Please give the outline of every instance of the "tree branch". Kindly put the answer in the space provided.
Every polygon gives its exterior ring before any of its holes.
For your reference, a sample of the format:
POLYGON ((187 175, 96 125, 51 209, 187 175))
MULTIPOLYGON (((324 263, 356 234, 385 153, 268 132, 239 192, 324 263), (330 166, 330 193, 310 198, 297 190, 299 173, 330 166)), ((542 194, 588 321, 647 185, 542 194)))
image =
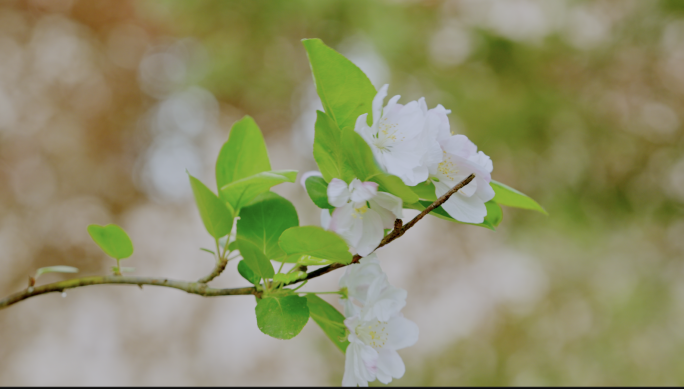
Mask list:
MULTIPOLYGON (((472 174, 456 185, 423 210, 420 214, 415 217, 405 225, 402 226, 401 220, 397 219, 395 222, 395 228, 387 235, 383 238, 381 242, 374 251, 388 244, 394 240, 400 237, 409 229, 429 213, 444 203, 455 193, 467 185, 476 177, 472 174)), ((308 273, 306 278, 293 282, 287 285, 294 284, 318 277, 334 270, 347 266, 339 263, 335 263, 308 273)), ((357 254, 353 258, 350 264, 357 263, 362 257, 357 254)))
POLYGON ((69 289, 91 285, 114 284, 149 285, 174 288, 190 293, 206 297, 233 295, 261 295, 254 287, 222 289, 210 288, 205 283, 181 281, 164 278, 132 277, 125 276, 94 276, 90 277, 69 280, 52 283, 37 287, 30 287, 24 291, 18 292, 0 300, 0 309, 2 309, 31 297, 48 293, 59 292, 69 289))
MULTIPOLYGON (((254 287, 219 289, 208 287, 206 283, 222 272, 225 267, 225 263, 218 263, 212 273, 196 282, 181 281, 164 278, 157 278, 118 276, 95 276, 52 283, 37 287, 30 286, 27 290, 18 292, 0 300, 0 310, 31 297, 48 293, 59 292, 69 289, 91 285, 114 284, 149 285, 174 288, 190 293, 206 297, 234 295, 254 295, 260 298, 261 292, 254 287)), ((472 181, 476 176, 472 174, 466 178, 426 208, 409 222, 402 226, 401 220, 397 220, 393 230, 383 238, 381 242, 374 251, 400 237, 409 229, 434 209, 442 205, 452 195, 472 181)), ((291 285, 315 278, 347 265, 335 263, 308 273, 306 278, 285 285, 291 285)), ((349 264, 358 263, 361 258, 357 253, 349 264)))
POLYGON ((228 262, 228 258, 220 258, 216 264, 212 272, 208 275, 198 280, 199 281, 196 282, 205 284, 211 281, 215 278, 219 276, 224 270, 228 262))

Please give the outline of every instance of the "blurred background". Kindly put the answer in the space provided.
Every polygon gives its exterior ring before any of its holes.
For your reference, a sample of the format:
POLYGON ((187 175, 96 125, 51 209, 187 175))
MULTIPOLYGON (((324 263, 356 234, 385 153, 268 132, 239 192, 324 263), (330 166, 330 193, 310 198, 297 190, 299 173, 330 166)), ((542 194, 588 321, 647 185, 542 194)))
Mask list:
MULTIPOLYGON (((301 38, 319 37, 361 67, 377 87, 390 82, 390 95, 401 94, 403 103, 425 96, 429 107, 441 104, 451 111, 451 128, 470 137, 494 162, 493 178, 531 195, 549 211, 550 216, 507 208, 497 232, 428 218, 379 254, 392 283, 409 291, 404 315, 420 325, 419 343, 400 352, 408 368, 399 385, 684 385, 684 143, 681 112, 684 107, 684 1, 571 1, 518 0, 320 1, 2 0, 0 8, 0 295, 25 289, 28 276, 41 266, 70 265, 81 269, 79 276, 109 273, 114 261, 104 256, 86 233, 88 223, 118 223, 130 233, 136 252, 123 265, 136 268, 135 275, 195 280, 212 270, 213 258, 198 249, 212 245, 195 208, 185 169, 215 189, 213 162, 234 121, 249 113, 264 131, 274 169, 315 170, 312 152, 314 112, 320 108, 301 38)), ((0 311, 0 385, 339 385, 343 371, 343 356, 311 321, 293 341, 275 340, 257 330, 252 296, 205 298, 163 288, 124 286, 95 286, 31 299, 0 311)), ((273 189, 295 203, 302 224, 318 224, 318 211, 299 184, 285 184, 273 189)), ((247 286, 232 264, 212 285, 220 287, 247 286)), ((307 291, 334 290, 340 272, 309 282, 307 291)), ((51 273, 40 278, 39 284, 71 277, 51 273)))

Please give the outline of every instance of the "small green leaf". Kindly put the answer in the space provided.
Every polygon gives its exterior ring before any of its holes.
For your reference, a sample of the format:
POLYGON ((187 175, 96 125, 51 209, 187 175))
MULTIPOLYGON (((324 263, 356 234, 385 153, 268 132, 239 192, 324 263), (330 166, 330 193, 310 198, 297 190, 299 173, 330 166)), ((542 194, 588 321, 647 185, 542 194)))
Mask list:
POLYGON ((216 255, 214 251, 204 248, 200 248, 200 250, 207 252, 213 255, 216 255))
POLYGON ((249 266, 243 259, 238 264, 237 268, 240 275, 252 284, 257 285, 260 283, 261 278, 255 274, 249 266))
MULTIPOLYGON (((442 219, 462 224, 466 224, 484 227, 494 231, 503 219, 503 214, 500 206, 492 201, 484 203, 487 209, 487 214, 482 223, 463 223, 451 217, 441 206, 440 206, 429 213, 442 219)), ((411 204, 404 203, 404 207, 419 210, 423 210, 433 202, 431 201, 426 201, 422 200, 417 203, 411 204)))
POLYGON ((276 258, 285 255, 278 244, 278 240, 283 231, 299 225, 297 213, 291 202, 275 193, 271 192, 267 192, 258 196, 249 205, 242 208, 237 226, 237 240, 247 240, 255 245, 270 259, 276 258))
POLYGON ((233 182, 222 187, 220 191, 221 199, 229 203, 233 209, 238 210, 252 201, 258 195, 267 191, 274 186, 286 182, 295 182, 298 171, 290 170, 283 170, 281 171, 276 171, 262 172, 233 182))
POLYGON ((133 246, 131 241, 126 232, 120 227, 114 224, 110 224, 103 226, 93 224, 88 226, 87 230, 91 237, 106 254, 118 260, 124 259, 130 257, 133 252, 133 246))
POLYGON ((325 259, 335 262, 346 264, 351 263, 352 255, 349 251, 346 243, 340 236, 333 232, 324 230, 322 228, 313 226, 305 226, 303 227, 294 227, 283 232, 279 240, 279 245, 288 256, 295 255, 309 255, 313 257, 325 259))
POLYGON ((321 298, 313 294, 307 294, 306 297, 311 318, 315 321, 334 344, 344 353, 349 343, 346 339, 346 329, 344 323, 344 316, 338 310, 321 298))
POLYGON ((229 234, 233 226, 234 212, 231 206, 226 204, 222 201, 200 181, 189 174, 190 181, 198 209, 205 227, 209 234, 216 239, 218 239, 229 234))
POLYGON ((238 240, 238 246, 244 261, 254 273, 257 276, 264 279, 269 279, 273 277, 275 273, 272 264, 262 251, 254 244, 246 240, 238 240))
POLYGON ((342 131, 353 130, 358 117, 365 113, 371 113, 372 107, 372 101, 376 94, 376 90, 366 75, 359 68, 346 58, 326 45, 319 39, 306 39, 302 41, 307 52, 318 94, 326 112, 337 124, 342 131))
POLYGON ((231 129, 228 141, 223 145, 216 162, 216 177, 217 187, 221 188, 227 184, 253 175, 262 172, 271 170, 270 164, 266 147, 263 136, 258 126, 251 117, 246 116, 235 123, 231 129))
POLYGON ((44 267, 40 268, 37 270, 34 278, 37 279, 43 274, 55 272, 62 273, 78 273, 79 270, 77 268, 69 266, 51 266, 49 267, 44 267))
POLYGON ((315 131, 313 152, 314 158, 325 180, 329 182, 334 178, 339 178, 349 183, 356 176, 351 167, 347 162, 341 139, 341 132, 334 120, 324 112, 317 111, 317 117, 315 125, 315 131))
POLYGON ((328 265, 334 262, 324 259, 317 258, 309 255, 301 255, 296 261, 297 265, 310 266, 315 266, 328 265))
POLYGON ((538 211, 548 216, 548 214, 537 202, 521 192, 502 183, 492 180, 491 185, 495 192, 495 196, 493 201, 501 205, 538 211))
POLYGON ((334 209, 334 207, 328 203, 327 188, 328 184, 323 177, 315 176, 309 176, 305 182, 305 186, 308 194, 316 206, 323 209, 334 209))
POLYGON ((239 250, 237 241, 234 241, 228 244, 228 250, 232 252, 233 251, 239 250))
POLYGON ((432 201, 433 202, 437 200, 434 184, 431 182, 424 182, 410 188, 413 192, 420 197, 420 199, 432 201))
POLYGON ((258 327, 263 333, 278 339, 290 339, 299 334, 308 321, 309 315, 309 311, 306 298, 295 295, 287 296, 269 296, 259 300, 255 309, 258 327))
POLYGON ((297 271, 297 272, 285 274, 281 273, 277 274, 274 275, 273 280, 276 281, 281 282, 285 284, 288 284, 304 278, 306 277, 306 273, 302 271, 297 271))

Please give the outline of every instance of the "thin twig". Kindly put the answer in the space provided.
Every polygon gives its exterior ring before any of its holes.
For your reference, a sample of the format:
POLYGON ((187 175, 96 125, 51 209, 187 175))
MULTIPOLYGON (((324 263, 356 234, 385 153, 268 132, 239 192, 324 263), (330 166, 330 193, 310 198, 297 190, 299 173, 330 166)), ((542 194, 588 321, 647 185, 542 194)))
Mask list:
POLYGON ((198 280, 199 281, 196 282, 205 284, 211 281, 215 278, 219 276, 224 270, 228 262, 228 258, 220 258, 216 264, 212 272, 208 275, 198 280))
MULTIPOLYGON (((31 287, 0 300, 0 310, 16 303, 32 297, 48 293, 59 292, 69 289, 91 285, 114 284, 148 285, 174 288, 190 293, 206 297, 234 295, 253 295, 260 297, 262 293, 254 287, 220 289, 208 287, 206 283, 215 277, 211 277, 214 273, 219 274, 224 270, 225 264, 219 269, 220 262, 211 274, 197 282, 178 281, 165 278, 132 277, 124 276, 96 276, 62 281, 35 287, 31 287)), ((401 236, 427 214, 447 201, 449 197, 472 181, 476 177, 472 174, 426 208, 408 223, 402 226, 400 219, 395 222, 395 227, 381 242, 376 249, 384 246, 401 236)), ((347 265, 335 263, 308 273, 306 278, 286 284, 290 285, 307 281, 347 265)), ((362 258, 358 254, 353 256, 351 263, 356 263, 362 258)))
MULTIPOLYGON (((388 244, 394 240, 400 237, 409 229, 429 213, 443 204, 455 193, 467 185, 476 177, 472 174, 459 183, 427 207, 418 215, 406 224, 402 226, 401 220, 395 221, 395 228, 387 235, 383 238, 381 242, 374 251, 388 244)), ((318 277, 334 270, 347 266, 340 263, 335 263, 308 273, 306 278, 295 281, 287 285, 295 284, 307 280, 318 277)), ((359 254, 354 255, 350 264, 357 263, 362 258, 359 254)))

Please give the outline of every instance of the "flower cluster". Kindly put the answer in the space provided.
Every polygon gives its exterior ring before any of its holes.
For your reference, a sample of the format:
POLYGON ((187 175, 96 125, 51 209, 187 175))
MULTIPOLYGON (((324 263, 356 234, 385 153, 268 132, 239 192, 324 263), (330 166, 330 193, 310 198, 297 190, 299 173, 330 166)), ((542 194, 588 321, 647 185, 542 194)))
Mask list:
POLYGON ((350 246, 354 247, 359 255, 364 256, 368 255, 378 246, 384 235, 384 229, 392 228, 395 220, 402 217, 403 202, 400 198, 391 194, 378 191, 378 184, 373 182, 362 182, 356 178, 348 185, 342 180, 335 178, 330 181, 327 188, 328 202, 336 208, 331 216, 327 209, 321 212, 321 223, 324 228, 335 232, 342 236, 350 246))
POLYGON ((384 85, 374 98, 372 106, 373 120, 372 126, 367 126, 367 114, 361 115, 356 122, 355 131, 363 137, 371 148, 377 161, 388 173, 398 176, 409 186, 414 186, 426 181, 434 183, 436 197, 441 196, 471 174, 475 174, 476 178, 450 198, 443 206, 444 210, 456 220, 469 223, 482 223, 487 213, 485 203, 494 197, 494 192, 490 185, 493 166, 490 158, 481 151, 465 135, 452 135, 447 116, 450 112, 440 105, 428 110, 424 98, 404 105, 396 103, 401 96, 393 96, 383 109, 383 103, 387 93, 388 85, 384 85))
POLYGON ((400 311, 406 304, 407 291, 390 285, 375 253, 361 259, 360 263, 349 266, 339 282, 340 288, 346 288, 348 294, 342 300, 346 319, 344 323, 349 331, 348 339, 350 343, 346 351, 345 371, 342 386, 366 386, 377 378, 380 382, 387 384, 394 378, 401 378, 405 371, 405 366, 397 350, 413 345, 417 341, 419 332, 417 325, 411 321, 403 317, 400 311))

